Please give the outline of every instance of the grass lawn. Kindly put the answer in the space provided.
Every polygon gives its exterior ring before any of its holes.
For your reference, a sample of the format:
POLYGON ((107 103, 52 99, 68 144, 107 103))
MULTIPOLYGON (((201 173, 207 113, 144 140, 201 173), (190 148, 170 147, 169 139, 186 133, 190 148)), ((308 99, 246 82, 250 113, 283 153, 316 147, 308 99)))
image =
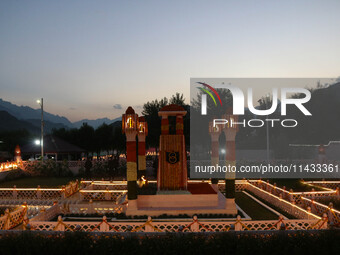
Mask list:
POLYGON ((74 177, 57 177, 59 178, 51 177, 27 177, 25 178, 17 179, 0 183, 0 187, 6 187, 6 188, 10 187, 11 189, 15 184, 17 188, 36 188, 39 184, 41 188, 55 188, 60 187, 63 185, 65 185, 71 181, 77 179, 74 177))
POLYGON ((319 188, 304 184, 299 180, 301 179, 269 179, 269 182, 272 184, 276 183, 278 187, 282 188, 284 185, 288 191, 291 189, 296 192, 301 192, 310 191, 314 188, 316 191, 324 189, 319 188))
POLYGON ((236 192, 235 195, 235 201, 240 208, 243 210, 254 220, 274 220, 278 219, 278 215, 275 214, 259 204, 245 194, 241 192, 236 192))
POLYGON ((323 197, 316 199, 316 201, 325 205, 328 206, 331 201, 333 204, 333 208, 337 210, 340 210, 340 200, 338 199, 326 197, 323 197))

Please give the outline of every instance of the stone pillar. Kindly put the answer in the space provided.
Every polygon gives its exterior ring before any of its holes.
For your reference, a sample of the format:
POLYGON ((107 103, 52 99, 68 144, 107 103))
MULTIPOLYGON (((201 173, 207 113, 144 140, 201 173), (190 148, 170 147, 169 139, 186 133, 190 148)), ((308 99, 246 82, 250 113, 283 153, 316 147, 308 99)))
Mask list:
POLYGON ((137 198, 137 171, 136 150, 136 138, 137 132, 135 131, 129 131, 131 132, 126 132, 126 146, 127 174, 128 195, 129 205, 131 200, 136 200, 137 198))
MULTIPOLYGON (((238 120, 237 116, 232 115, 232 108, 228 108, 225 117, 228 121, 228 123, 224 129, 226 140, 226 166, 229 168, 236 167, 236 151, 235 140, 238 129, 238 126, 232 125, 232 122, 236 122, 238 120)), ((237 212, 235 201, 235 173, 231 173, 227 172, 225 178, 226 203, 226 209, 231 210, 236 214, 237 212)))
MULTIPOLYGON (((224 132, 225 132, 226 140, 226 166, 230 166, 230 168, 237 165, 236 164, 235 145, 236 130, 229 129, 225 129, 224 132)), ((227 172, 225 181, 226 183, 226 197, 232 199, 236 198, 235 197, 235 173, 228 173, 227 172)))
POLYGON ((161 133, 162 135, 166 135, 169 134, 169 123, 168 116, 166 115, 162 115, 161 124, 161 133))
POLYGON ((176 134, 182 135, 184 134, 184 130, 183 117, 182 115, 177 115, 176 118, 176 134))
MULTIPOLYGON (((219 140, 220 132, 216 132, 212 133, 212 132, 210 133, 211 139, 211 165, 214 166, 218 165, 219 163, 219 140)), ((211 180, 212 186, 216 192, 217 190, 218 192, 218 180, 217 178, 213 178, 211 180)))
POLYGON ((138 178, 141 178, 142 176, 146 177, 146 148, 145 141, 146 135, 143 133, 138 133, 138 178))

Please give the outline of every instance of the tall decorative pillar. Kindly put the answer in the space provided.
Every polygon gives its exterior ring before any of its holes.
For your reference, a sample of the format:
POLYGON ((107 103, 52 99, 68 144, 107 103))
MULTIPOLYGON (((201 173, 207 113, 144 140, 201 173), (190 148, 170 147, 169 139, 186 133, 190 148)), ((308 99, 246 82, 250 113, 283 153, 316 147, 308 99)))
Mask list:
POLYGON ((139 120, 138 127, 138 172, 137 177, 140 178, 143 176, 146 177, 146 151, 145 140, 148 133, 148 128, 147 123, 144 117, 142 116, 137 120, 139 120))
MULTIPOLYGON (((222 117, 229 122, 225 125, 224 131, 226 139, 226 166, 231 168, 236 166, 236 150, 235 141, 236 135, 238 131, 238 125, 230 125, 238 121, 238 117, 233 114, 233 108, 228 108, 225 115, 222 117)), ((235 201, 235 173, 227 172, 225 178, 226 203, 226 207, 230 209, 234 209, 236 214, 237 212, 235 201)))
POLYGON ((128 209, 137 209, 137 162, 136 155, 137 157, 136 146, 136 140, 138 120, 138 116, 135 112, 133 108, 129 106, 125 113, 122 117, 122 131, 126 136, 126 153, 127 169, 126 176, 127 174, 128 197, 128 209))
MULTIPOLYGON (((219 137, 221 133, 221 128, 217 126, 213 127, 213 121, 209 122, 209 132, 211 139, 211 165, 214 166, 218 165, 219 163, 219 137)), ((218 179, 216 178, 212 178, 211 181, 213 187, 217 192, 218 188, 218 179)))
POLYGON ((159 158, 157 180, 158 194, 170 192, 180 192, 184 193, 187 192, 187 165, 185 144, 185 140, 183 132, 183 118, 186 114, 186 112, 182 106, 172 104, 164 107, 157 113, 162 117, 161 124, 161 131, 159 151, 159 158), (177 118, 175 123, 169 123, 169 116, 177 118), (175 129, 175 133, 170 134, 170 124, 175 125, 175 127, 171 126, 171 130, 175 129))

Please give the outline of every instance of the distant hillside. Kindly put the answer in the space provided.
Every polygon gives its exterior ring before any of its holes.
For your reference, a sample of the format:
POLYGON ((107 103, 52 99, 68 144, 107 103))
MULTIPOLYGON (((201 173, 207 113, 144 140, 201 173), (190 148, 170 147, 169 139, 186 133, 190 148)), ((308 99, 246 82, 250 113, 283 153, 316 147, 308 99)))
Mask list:
MULTIPOLYGON (((85 123, 95 128, 95 129, 104 123, 108 124, 108 125, 117 121, 121 120, 121 117, 113 119, 103 118, 93 120, 85 119, 73 123, 69 121, 66 117, 52 114, 45 111, 44 112, 45 129, 47 134, 54 128, 58 129, 61 128, 79 128, 85 123)), ((40 123, 41 113, 40 109, 34 109, 30 107, 26 106, 19 106, 3 100, 0 97, 0 111, 5 111, 19 120, 24 120, 34 125, 35 126, 40 128, 40 123)))
POLYGON ((103 118, 94 120, 83 119, 83 120, 76 122, 73 123, 73 126, 77 128, 79 128, 84 124, 82 123, 86 123, 96 129, 98 127, 104 123, 109 125, 110 124, 115 123, 113 122, 120 121, 121 119, 121 117, 118 117, 118 118, 111 120, 107 118, 103 118))
MULTIPOLYGON (((34 109, 30 107, 26 106, 18 106, 9 102, 0 99, 0 111, 5 111, 20 120, 24 120, 35 119, 40 120, 41 116, 41 112, 40 109, 34 109)), ((47 121, 54 123, 60 123, 68 127, 72 127, 72 123, 65 117, 57 115, 52 114, 45 111, 44 112, 44 119, 47 121)))
MULTIPOLYGON (((49 134, 47 133, 51 133, 52 129, 69 128, 69 127, 61 123, 55 123, 48 121, 44 120, 44 133, 49 134)), ((40 129, 41 127, 41 120, 39 119, 27 119, 29 120, 25 120, 25 121, 30 123, 36 127, 40 129)))
POLYGON ((19 120, 10 114, 6 111, 0 111, 0 131, 15 130, 21 130, 25 129, 30 132, 34 134, 38 134, 40 133, 40 129, 28 122, 23 120, 19 120))

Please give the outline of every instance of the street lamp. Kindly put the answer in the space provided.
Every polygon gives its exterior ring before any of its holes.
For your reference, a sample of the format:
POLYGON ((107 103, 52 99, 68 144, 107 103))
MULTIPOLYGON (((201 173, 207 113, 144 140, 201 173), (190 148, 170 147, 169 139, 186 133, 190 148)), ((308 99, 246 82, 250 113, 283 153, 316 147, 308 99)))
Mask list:
POLYGON ((43 112, 43 98, 40 98, 42 99, 36 101, 41 107, 41 137, 40 141, 41 149, 41 158, 43 162, 44 159, 44 150, 43 145, 44 129, 43 112))

